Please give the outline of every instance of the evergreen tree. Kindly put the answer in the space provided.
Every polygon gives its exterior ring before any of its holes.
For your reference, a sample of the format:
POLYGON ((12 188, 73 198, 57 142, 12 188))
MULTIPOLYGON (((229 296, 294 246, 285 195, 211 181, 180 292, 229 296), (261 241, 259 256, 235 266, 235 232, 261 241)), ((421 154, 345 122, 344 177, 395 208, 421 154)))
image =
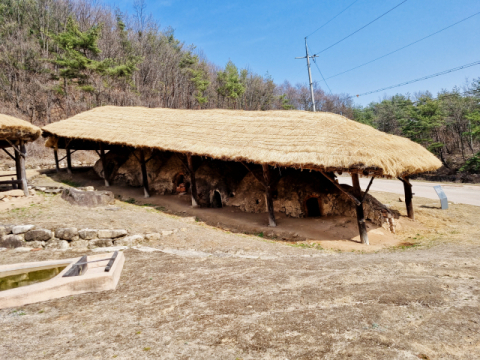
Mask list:
POLYGON ((98 46, 98 41, 101 30, 101 26, 93 26, 88 30, 84 32, 80 31, 78 24, 72 17, 68 17, 65 31, 56 35, 51 36, 55 42, 63 51, 57 54, 56 58, 52 62, 60 68, 59 74, 64 80, 64 92, 67 93, 67 80, 75 80, 86 91, 93 90, 87 85, 88 71, 97 71, 102 64, 98 61, 92 59, 92 57, 97 56, 101 51, 98 46))
POLYGON ((280 107, 284 110, 290 110, 295 109, 295 106, 291 104, 289 99, 288 99, 286 94, 283 94, 279 96, 280 107))
POLYGON ((183 57, 178 66, 183 69, 191 75, 190 80, 194 88, 194 96, 198 103, 199 107, 207 103, 208 98, 205 93, 211 83, 208 79, 208 74, 203 66, 206 64, 200 64, 199 60, 197 55, 193 55, 189 50, 183 57))
POLYGON ((245 87, 240 78, 237 67, 233 63, 232 61, 229 61, 226 66, 224 71, 218 71, 217 78, 219 83, 219 87, 217 88, 217 92, 223 97, 234 101, 234 108, 236 108, 238 98, 243 95, 245 91, 245 87))
POLYGON ((83 32, 79 28, 78 23, 71 17, 69 17, 67 23, 65 31, 56 35, 51 36, 62 51, 56 57, 52 62, 60 68, 59 74, 64 80, 64 92, 67 93, 67 81, 70 80, 77 83, 83 91, 94 92, 95 88, 91 83, 92 77, 95 75, 117 78, 130 78, 137 69, 136 65, 143 59, 139 56, 135 56, 126 36, 125 27, 121 19, 116 20, 118 25, 123 47, 126 52, 126 58, 119 63, 120 58, 115 60, 109 58, 102 60, 98 60, 98 56, 101 52, 98 46, 98 41, 101 34, 102 25, 96 25, 83 32))

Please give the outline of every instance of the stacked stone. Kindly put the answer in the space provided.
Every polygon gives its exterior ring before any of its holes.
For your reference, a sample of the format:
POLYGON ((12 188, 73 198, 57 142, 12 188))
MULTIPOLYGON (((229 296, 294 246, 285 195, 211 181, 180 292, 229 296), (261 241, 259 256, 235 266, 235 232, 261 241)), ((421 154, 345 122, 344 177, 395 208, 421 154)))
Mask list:
POLYGON ((66 250, 70 248, 75 249, 91 249, 99 247, 124 246, 134 246, 146 240, 151 241, 159 240, 161 236, 167 236, 172 234, 176 231, 162 231, 162 233, 150 233, 143 235, 138 234, 129 236, 126 229, 91 229, 87 228, 78 230, 76 227, 60 228, 53 230, 40 228, 36 228, 35 225, 0 225, 0 248, 22 248, 41 249, 39 248, 66 250))
MULTIPOLYGON (((4 191, 0 192, 0 201, 5 202, 9 202, 17 198, 25 197, 24 191, 20 189, 16 189, 12 190, 4 191)), ((36 192, 29 187, 29 196, 34 196, 36 192)))

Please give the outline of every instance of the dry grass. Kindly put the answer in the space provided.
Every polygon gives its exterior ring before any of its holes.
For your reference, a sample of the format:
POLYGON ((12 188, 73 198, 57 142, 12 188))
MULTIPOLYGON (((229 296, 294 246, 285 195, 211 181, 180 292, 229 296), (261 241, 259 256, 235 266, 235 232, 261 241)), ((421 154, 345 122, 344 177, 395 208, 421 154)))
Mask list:
POLYGON ((8 115, 0 114, 0 140, 9 139, 7 140, 14 141, 20 140, 27 141, 33 141, 37 139, 41 133, 41 129, 25 121, 8 115))
MULTIPOLYGON (((368 254, 327 251, 311 246, 297 247, 252 236, 233 234, 197 223, 191 223, 149 207, 117 202, 118 211, 72 207, 56 196, 45 196, 44 202, 0 214, 0 222, 33 223, 39 226, 124 227, 133 232, 179 230, 174 234, 146 245, 162 250, 175 249, 182 251, 177 255, 160 252, 147 253, 131 250, 125 251, 126 263, 116 291, 80 295, 0 311, 0 358, 13 359, 117 358, 122 359, 416 359, 480 359, 479 246, 480 229, 477 224, 479 208, 467 205, 452 205, 448 211, 439 210, 437 201, 415 197, 415 207, 418 226, 403 229, 398 236, 403 239, 401 246, 368 254), (210 252, 209 258, 192 256, 195 251, 210 252)), ((84 253, 43 251, 24 253, 0 252, 0 263, 14 263, 73 257, 84 253)), ((404 203, 398 202, 398 195, 378 192, 374 196, 405 214, 404 203)))
MULTIPOLYGON (((480 228, 478 225, 478 217, 480 214, 480 207, 472 205, 449 203, 449 210, 442 210, 440 206, 439 200, 416 197, 414 199, 415 223, 407 218, 402 218, 409 226, 400 227, 397 232, 397 237, 401 239, 405 242, 425 246, 429 246, 441 244, 461 243, 470 245, 477 244, 480 237, 480 228)), ((399 196, 395 194, 383 192, 372 192, 373 196, 383 203, 398 211, 404 216, 406 216, 405 203, 398 201, 399 196)))
MULTIPOLYGON (((336 114, 298 111, 182 110, 174 109, 104 106, 76 115, 69 119, 47 125, 42 129, 49 135, 74 139, 81 139, 137 147, 153 148, 235 161, 246 161, 277 166, 334 169, 341 171, 356 169, 370 169, 378 171, 383 175, 393 177, 435 170, 441 166, 440 161, 422 146, 404 138, 384 133, 336 114)), ((52 137, 47 142, 47 146, 56 147, 56 138, 52 137)))
MULTIPOLYGON (((269 244, 270 258, 259 256, 252 258, 212 256, 207 258, 178 256, 159 252, 147 253, 131 250, 125 251, 126 263, 116 291, 78 295, 0 311, 0 353, 7 359, 63 359, 67 358, 98 359, 362 359, 415 359, 419 356, 432 359, 474 359, 480 357, 480 344, 478 256, 479 247, 453 245, 424 249, 365 255, 348 253, 339 254, 311 249, 291 248, 288 254, 282 253, 280 244, 269 244)), ((21 262, 79 256, 79 253, 42 251, 25 254, 0 254, 0 261, 21 262)), ((242 237, 211 231, 200 236, 237 246, 236 240, 242 237)), ((262 239, 243 238, 243 245, 253 249, 262 239)))

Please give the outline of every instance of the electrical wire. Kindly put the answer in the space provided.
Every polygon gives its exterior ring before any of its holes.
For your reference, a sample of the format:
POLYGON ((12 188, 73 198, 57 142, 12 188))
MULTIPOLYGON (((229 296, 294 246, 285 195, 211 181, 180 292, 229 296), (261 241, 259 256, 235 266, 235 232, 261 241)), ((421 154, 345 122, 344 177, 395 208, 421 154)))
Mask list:
POLYGON ((399 48, 393 51, 367 62, 352 68, 336 74, 326 78, 327 80, 344 74, 348 72, 352 71, 364 66, 372 63, 378 60, 393 54, 406 48, 418 43, 435 35, 448 29, 469 19, 479 14, 480 14, 480 12, 478 12, 474 14, 457 22, 437 31, 420 39, 413 42, 409 44, 399 48))
POLYGON ((306 38, 307 38, 315 33, 322 28, 328 24, 344 12, 352 6, 357 2, 360 0, 356 0, 348 6, 339 13, 322 25, 314 31, 305 37, 306 38))
POLYGON ((365 28, 381 18, 389 13, 403 4, 409 0, 403 0, 402 2, 398 4, 394 7, 389 10, 360 28, 335 43, 320 51, 315 54, 316 55, 320 54, 333 47, 347 39, 365 28))
POLYGON ((317 63, 315 58, 313 58, 313 62, 314 62, 322 78, 328 89, 331 95, 332 92, 321 71, 317 63))
POLYGON ((471 63, 467 64, 454 68, 446 70, 419 78, 394 85, 375 90, 363 93, 348 97, 347 99, 357 97, 368 95, 386 90, 392 89, 398 87, 417 82, 443 75, 463 69, 471 67, 478 65, 480 65, 480 61, 478 61, 471 63))

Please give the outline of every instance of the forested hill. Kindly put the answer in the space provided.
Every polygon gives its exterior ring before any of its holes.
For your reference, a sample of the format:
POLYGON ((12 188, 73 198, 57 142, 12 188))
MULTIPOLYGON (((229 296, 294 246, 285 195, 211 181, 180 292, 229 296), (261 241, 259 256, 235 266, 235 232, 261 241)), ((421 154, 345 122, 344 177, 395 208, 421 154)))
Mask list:
MULTIPOLYGON (((193 109, 206 108, 232 108, 250 110, 305 108, 310 107, 309 93, 305 85, 293 87, 287 83, 278 87, 271 77, 259 75, 248 69, 240 69, 232 62, 220 67, 212 63, 192 45, 186 45, 176 38, 172 29, 164 29, 148 15, 143 2, 138 2, 133 14, 123 14, 110 7, 98 5, 86 0, 0 0, 0 111, 17 115, 40 125, 61 119, 96 106, 107 105, 160 107, 193 109), (288 99, 284 94, 288 91, 292 97, 288 99)), ((341 101, 341 96, 324 94, 318 87, 317 95, 325 110, 344 113, 352 115, 351 101, 341 101)))
POLYGON ((458 180, 480 182, 480 176, 468 176, 468 174, 480 174, 480 78, 466 85, 463 89, 456 88, 451 91, 444 90, 435 97, 427 92, 413 96, 396 95, 380 102, 372 103, 365 107, 355 107, 354 112, 354 119, 360 122, 368 124, 382 131, 406 137, 421 144, 439 157, 444 165, 439 174, 443 175, 458 176, 449 178, 445 177, 444 180, 458 180))
MULTIPOLYGON (((138 1, 132 14, 124 14, 113 8, 86 0, 0 0, 0 112, 22 118, 40 126, 66 118, 80 112, 102 105, 137 106, 196 109, 213 108, 230 108, 250 110, 291 109, 311 110, 312 106, 309 89, 306 84, 275 83, 269 75, 260 75, 248 68, 239 68, 231 61, 221 66, 213 63, 200 51, 176 38, 172 28, 163 28, 149 15, 143 1, 138 1)), ((314 83, 316 108, 321 111, 335 112, 393 134, 405 136, 425 146, 442 160, 445 166, 443 173, 455 174, 460 170, 472 173, 480 173, 480 81, 476 80, 461 90, 446 91, 436 97, 428 93, 415 96, 398 95, 366 107, 356 107, 349 95, 324 93, 319 83, 314 83)))

